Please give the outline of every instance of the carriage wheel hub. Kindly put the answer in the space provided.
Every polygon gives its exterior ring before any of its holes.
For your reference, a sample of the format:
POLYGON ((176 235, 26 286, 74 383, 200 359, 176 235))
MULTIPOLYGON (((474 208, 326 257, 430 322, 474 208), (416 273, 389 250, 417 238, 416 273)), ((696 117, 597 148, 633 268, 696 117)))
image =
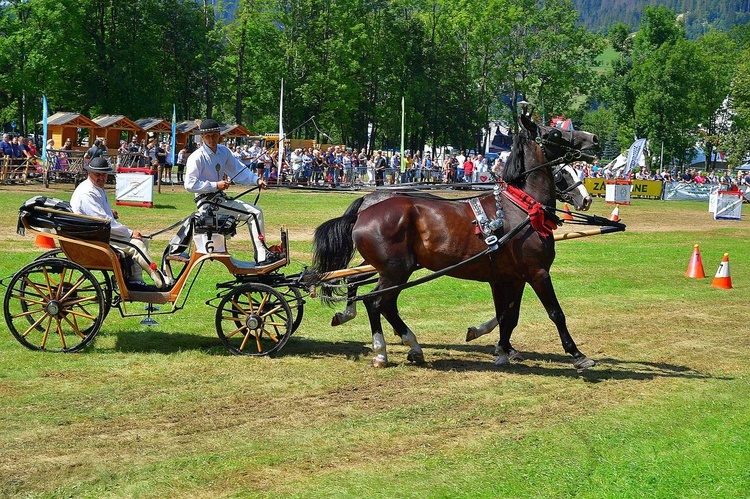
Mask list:
POLYGON ((46 304, 46 313, 52 316, 57 316, 60 312, 62 307, 61 306, 60 302, 56 300, 52 300, 46 304))
POLYGON ((245 323, 247 328, 253 330, 257 329, 261 327, 263 322, 261 317, 255 314, 252 314, 247 316, 245 323))

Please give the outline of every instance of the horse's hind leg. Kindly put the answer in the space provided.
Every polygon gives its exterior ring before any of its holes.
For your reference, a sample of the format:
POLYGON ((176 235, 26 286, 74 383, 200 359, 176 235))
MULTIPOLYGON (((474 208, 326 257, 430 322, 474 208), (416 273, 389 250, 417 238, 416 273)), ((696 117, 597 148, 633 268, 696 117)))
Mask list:
POLYGON ((357 290, 361 283, 372 277, 375 273, 369 273, 347 279, 347 297, 346 308, 341 312, 336 312, 331 322, 331 326, 337 326, 345 323, 355 318, 357 314, 357 310, 356 307, 357 303, 355 299, 357 295, 357 290))
POLYGON ((396 335, 400 337, 403 345, 411 347, 407 355, 407 360, 420 365, 425 363, 424 355, 415 335, 400 317, 397 307, 397 295, 392 297, 384 297, 382 301, 382 306, 381 310, 383 315, 393 328, 396 335))
POLYGON ((370 298, 365 298, 363 302, 367 311, 372 333, 373 349, 373 357, 371 363, 373 367, 386 367, 388 362, 386 344, 382 330, 382 324, 380 316, 380 297, 374 297, 370 298))
POLYGON ((468 328, 466 335, 466 342, 472 341, 477 338, 490 333, 494 328, 498 326, 498 322, 497 317, 493 317, 488 321, 483 323, 476 327, 472 326, 468 328))
POLYGON ((564 314, 555 293, 549 273, 545 270, 540 270, 530 282, 530 283, 546 310, 550 319, 554 322, 557 328, 564 350, 573 357, 575 367, 580 370, 595 366, 595 361, 588 358, 579 351, 567 328, 566 321, 564 314))
POLYGON ((493 297, 500 329, 499 341, 495 352, 498 356, 495 362, 497 366, 509 363, 511 360, 518 361, 524 360, 519 352, 512 347, 510 340, 513 331, 517 325, 520 312, 521 299, 523 294, 525 283, 521 281, 519 282, 497 282, 492 286, 493 292, 493 297))

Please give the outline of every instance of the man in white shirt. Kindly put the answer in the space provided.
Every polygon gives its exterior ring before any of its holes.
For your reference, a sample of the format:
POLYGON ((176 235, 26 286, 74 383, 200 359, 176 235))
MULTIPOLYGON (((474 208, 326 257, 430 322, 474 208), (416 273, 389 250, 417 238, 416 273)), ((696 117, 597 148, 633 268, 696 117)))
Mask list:
POLYGON ((145 285, 142 279, 142 273, 145 269, 159 289, 170 287, 173 283, 161 273, 149 255, 147 242, 139 231, 132 230, 119 222, 117 215, 111 208, 104 187, 109 174, 114 173, 114 169, 105 158, 99 156, 83 167, 88 171, 88 178, 75 189, 70 201, 71 207, 74 213, 106 219, 110 221, 111 233, 110 245, 119 249, 133 258, 135 263, 131 269, 130 284, 145 285))
POLYGON ((202 138, 202 143, 187 159, 184 186, 187 191, 196 194, 195 200, 199 213, 214 209, 216 214, 231 215, 242 221, 247 221, 253 243, 256 261, 260 265, 270 264, 280 259, 281 255, 268 249, 265 244, 264 229, 264 218, 262 210, 255 205, 237 199, 229 200, 223 192, 229 187, 231 182, 242 185, 256 185, 263 189, 267 188, 266 182, 234 157, 227 147, 219 144, 220 132, 218 123, 212 119, 202 121, 197 132, 202 138), (229 180, 224 180, 225 175, 229 180))

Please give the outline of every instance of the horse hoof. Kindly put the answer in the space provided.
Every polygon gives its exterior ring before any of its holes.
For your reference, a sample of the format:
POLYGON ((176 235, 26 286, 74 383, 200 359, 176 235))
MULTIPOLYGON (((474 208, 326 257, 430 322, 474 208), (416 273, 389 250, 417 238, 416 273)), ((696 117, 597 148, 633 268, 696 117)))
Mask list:
POLYGON ((422 365, 426 363, 422 352, 410 352, 407 356, 407 360, 414 363, 418 365, 422 365))
POLYGON ((469 342, 475 339, 480 336, 477 333, 477 329, 473 327, 471 327, 467 330, 465 342, 469 342))
POLYGON ((333 327, 341 325, 342 323, 340 319, 339 314, 335 314, 337 315, 334 315, 331 321, 331 326, 333 326, 333 327))
POLYGON ((510 362, 508 355, 504 354, 499 355, 497 359, 493 363, 497 366, 501 366, 509 364, 510 362))
POLYGON ((509 360, 512 361, 516 361, 520 362, 524 360, 524 358, 521 353, 513 349, 512 349, 509 354, 509 360))
POLYGON ((596 362, 584 356, 580 359, 574 362, 574 366, 577 370, 582 371, 588 368, 594 367, 596 364, 596 362))
POLYGON ((382 359, 373 358, 371 362, 372 367, 379 368, 383 368, 387 367, 387 361, 381 360, 382 359))

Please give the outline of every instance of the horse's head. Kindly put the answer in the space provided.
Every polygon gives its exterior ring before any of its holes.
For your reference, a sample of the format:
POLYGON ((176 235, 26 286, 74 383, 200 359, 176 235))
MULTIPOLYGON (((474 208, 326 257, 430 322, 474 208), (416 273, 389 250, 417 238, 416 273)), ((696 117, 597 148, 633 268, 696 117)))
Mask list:
POLYGON ((592 197, 584 185, 574 167, 568 164, 564 164, 554 169, 554 175, 556 195, 560 201, 573 204, 576 210, 587 211, 590 207, 593 201, 592 197))
POLYGON ((564 157, 567 162, 580 160, 589 161, 594 159, 594 155, 599 151, 599 141, 597 136, 586 131, 566 130, 550 126, 539 125, 533 121, 526 115, 519 116, 519 128, 525 128, 542 148, 546 161, 554 161, 564 157))

